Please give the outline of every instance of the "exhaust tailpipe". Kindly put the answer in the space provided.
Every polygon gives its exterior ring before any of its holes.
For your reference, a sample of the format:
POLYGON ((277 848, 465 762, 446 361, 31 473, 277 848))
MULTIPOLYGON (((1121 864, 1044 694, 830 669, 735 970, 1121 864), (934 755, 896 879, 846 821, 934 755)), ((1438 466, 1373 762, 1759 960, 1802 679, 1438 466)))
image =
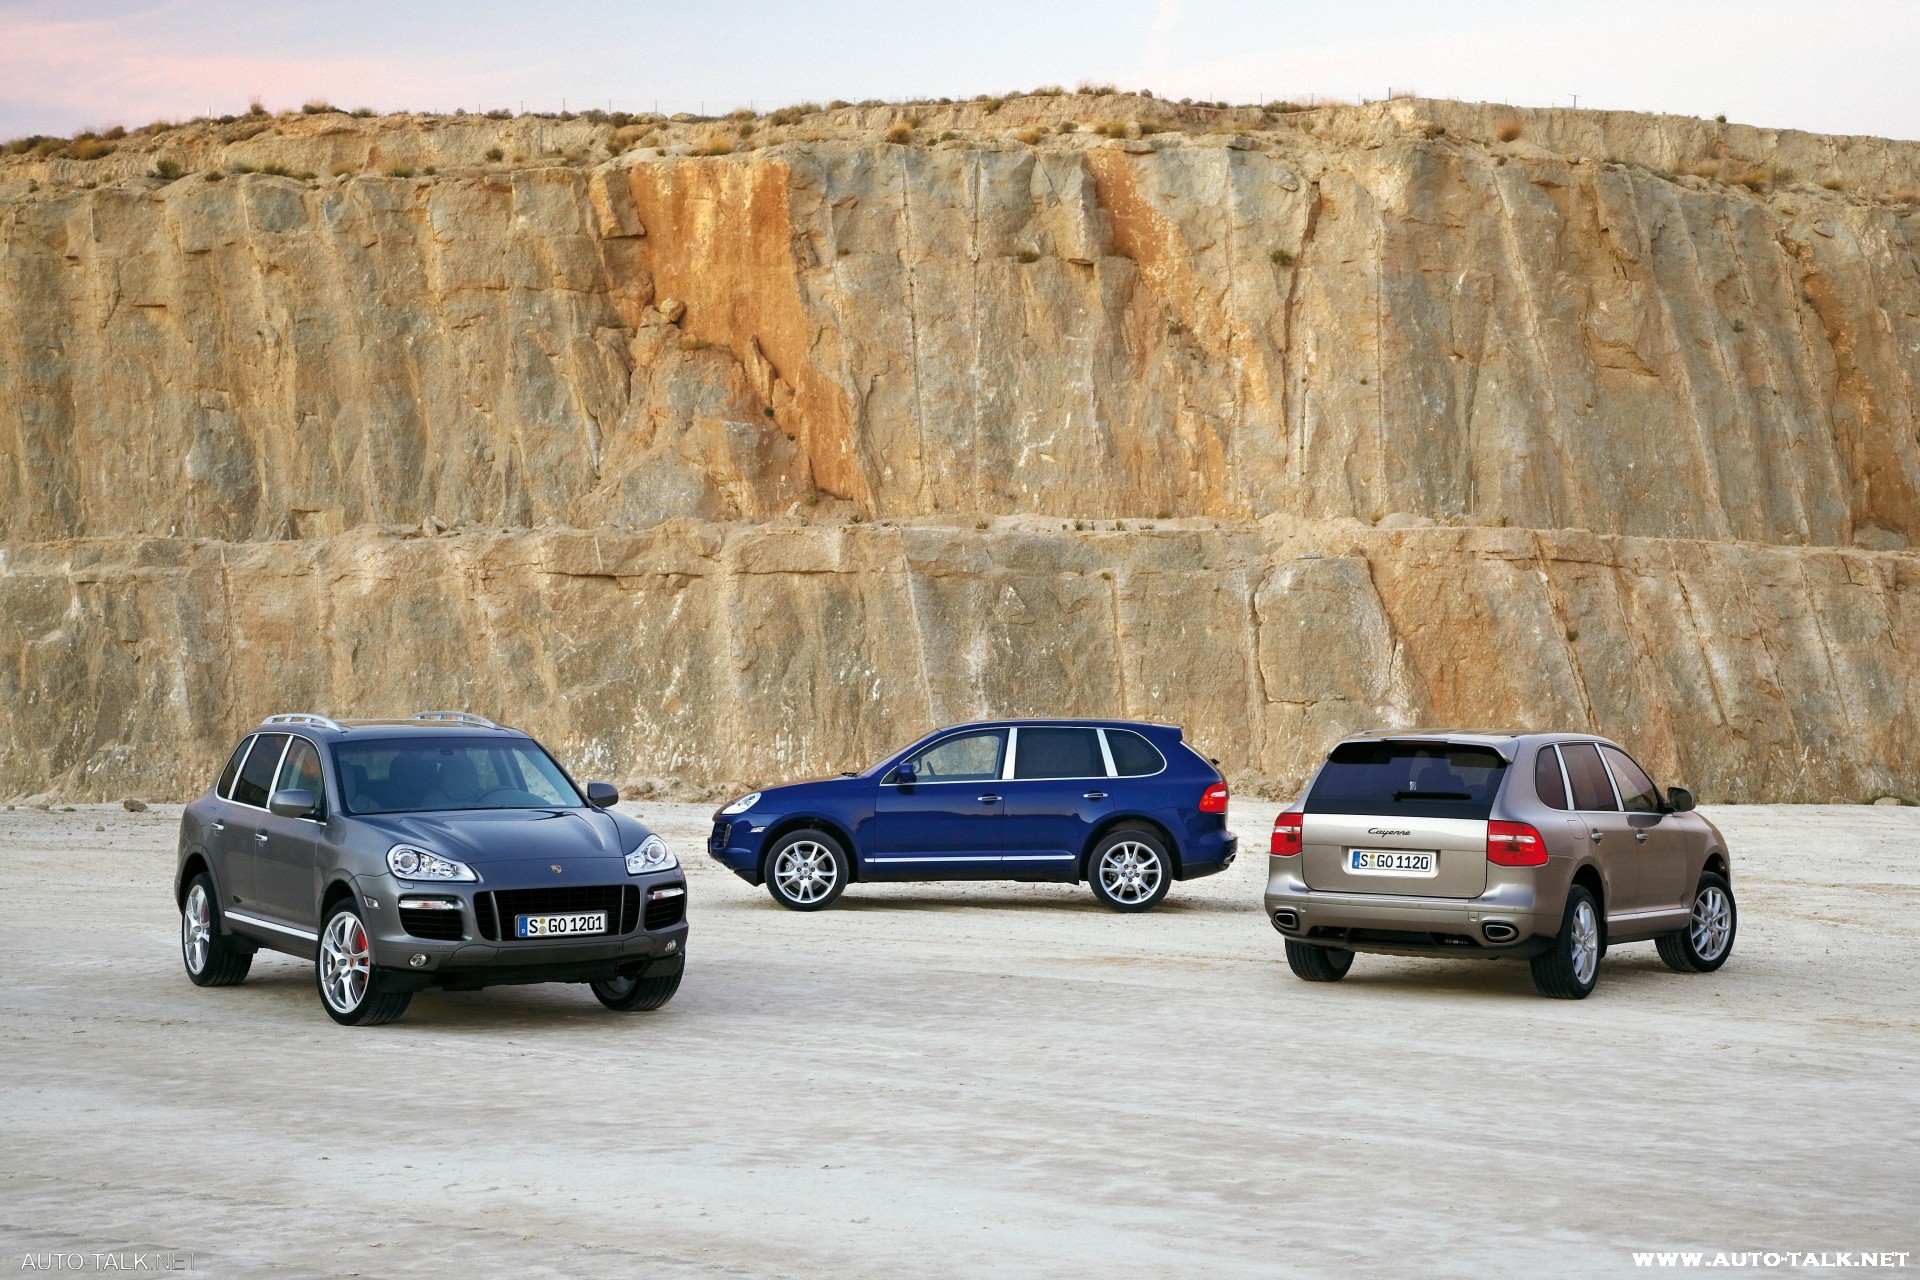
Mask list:
POLYGON ((1299 918, 1297 912, 1291 909, 1282 908, 1274 911, 1273 916, 1273 922, 1276 928, 1282 931, 1289 932, 1297 931, 1300 926, 1299 918))
POLYGON ((1498 943, 1510 942, 1516 939, 1518 935, 1517 929, 1510 923, 1498 921, 1489 921, 1484 924, 1482 928, 1483 935, 1489 942, 1498 943))

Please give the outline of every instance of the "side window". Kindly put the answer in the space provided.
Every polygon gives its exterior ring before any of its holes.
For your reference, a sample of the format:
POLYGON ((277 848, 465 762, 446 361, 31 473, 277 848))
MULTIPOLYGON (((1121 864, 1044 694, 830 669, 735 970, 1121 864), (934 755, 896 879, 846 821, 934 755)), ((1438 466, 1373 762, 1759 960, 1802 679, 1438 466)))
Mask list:
POLYGON ((1618 811, 1619 807, 1597 750, 1591 743, 1561 744, 1560 750, 1572 788, 1575 808, 1584 811, 1618 811))
MULTIPOLYGON (((1165 762, 1159 751, 1143 735, 1127 730, 1106 730, 1106 737, 1117 775, 1124 777, 1144 776, 1161 772, 1165 767, 1165 762)), ((1023 732, 1021 745, 1024 750, 1027 735, 1023 732)))
POLYGON ((302 789, 311 792, 324 807, 325 787, 318 751, 310 741, 295 736, 287 753, 274 790, 302 789))
POLYGON ((993 780, 1000 776, 1005 734, 1002 729, 947 738, 912 758, 918 780, 928 782, 993 780))
POLYGON ((230 797, 233 784, 238 773, 242 761, 253 740, 250 735, 243 739, 230 757, 223 770, 216 785, 216 792, 222 799, 230 797))
POLYGON ((257 736, 236 780, 231 798, 237 803, 266 808, 269 790, 288 739, 286 734, 262 734, 257 736))
POLYGON ((1014 765, 1014 777, 1018 779, 1052 779, 1106 777, 1105 764, 1094 729, 1021 727, 1014 765))
POLYGON ((1541 802, 1553 809, 1564 810, 1569 808, 1566 789, 1555 749, 1550 746, 1542 746, 1537 754, 1534 774, 1536 792, 1541 802))
POLYGON ((1601 751, 1611 771, 1620 793, 1624 809, 1629 812, 1656 813, 1660 811, 1659 793, 1650 779, 1625 753, 1611 746, 1602 746, 1601 751))

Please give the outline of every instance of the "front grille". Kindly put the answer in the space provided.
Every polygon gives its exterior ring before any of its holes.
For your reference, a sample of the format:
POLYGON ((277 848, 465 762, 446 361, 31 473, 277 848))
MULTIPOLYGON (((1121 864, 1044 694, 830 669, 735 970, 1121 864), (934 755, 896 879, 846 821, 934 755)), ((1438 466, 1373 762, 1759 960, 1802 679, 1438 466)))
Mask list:
POLYGON ((482 935, 491 940, 514 940, 514 920, 524 914, 565 914, 595 911, 606 911, 611 927, 610 932, 627 932, 627 899, 630 893, 637 897, 637 890, 632 886, 609 885, 605 886, 561 886, 548 888, 494 891, 476 894, 476 912, 482 935))
POLYGON ((410 909, 402 907, 399 914, 403 927, 409 935, 420 938, 447 941, 457 941, 463 937, 461 914, 458 910, 430 909, 410 909))
POLYGON ((682 888, 682 892, 666 898, 650 899, 646 906, 644 926, 648 931, 663 929, 678 924, 684 919, 686 900, 684 886, 662 886, 682 888))

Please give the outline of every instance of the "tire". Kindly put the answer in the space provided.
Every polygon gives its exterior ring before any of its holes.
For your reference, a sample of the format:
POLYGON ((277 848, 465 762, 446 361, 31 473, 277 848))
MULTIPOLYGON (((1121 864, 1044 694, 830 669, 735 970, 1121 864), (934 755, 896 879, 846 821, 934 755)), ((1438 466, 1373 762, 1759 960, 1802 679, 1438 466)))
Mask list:
POLYGON ((832 904, 842 893, 850 876, 850 863, 846 851, 834 836, 820 829, 802 828, 782 836, 767 854, 765 884, 774 901, 791 910, 805 912, 819 911, 832 904))
POLYGON ((1604 924, 1599 905, 1592 893, 1583 886, 1575 885, 1569 891, 1561 928, 1550 949, 1530 961, 1534 984, 1541 995, 1562 999, 1584 999, 1591 993, 1597 982, 1600 961, 1604 951, 1604 924))
POLYGON ((410 1002, 412 993, 382 991, 373 965, 370 943, 355 901, 348 897, 336 903, 327 913, 315 955, 316 986, 324 1009, 336 1023, 349 1026, 374 1026, 391 1022, 402 1015, 410 1002))
POLYGON ((1737 907, 1730 884, 1718 874, 1709 872, 1702 875, 1696 887, 1691 907, 1691 919, 1687 928, 1655 940, 1659 955, 1669 968, 1682 973, 1712 972, 1722 966, 1731 953, 1737 930, 1737 907))
POLYGON ((195 985, 206 987, 230 986, 242 983, 249 971, 255 950, 233 935, 222 933, 217 892, 210 876, 203 871, 190 881, 182 907, 182 959, 188 976, 195 985))
POLYGON ((1160 835, 1141 826, 1120 826, 1104 835, 1087 857, 1086 878, 1096 900, 1113 911, 1135 914, 1149 910, 1163 900, 1173 879, 1173 861, 1160 835))
POLYGON ((684 972, 683 967, 671 974, 658 977, 619 977, 611 980, 595 981, 590 984, 593 993, 602 1005, 611 1010, 620 1012, 647 1011, 657 1009, 667 1003, 677 990, 684 972))
POLYGON ((1355 954, 1350 951, 1291 940, 1285 940, 1287 961, 1294 974, 1304 980, 1314 982, 1333 982, 1341 979, 1350 971, 1355 954))

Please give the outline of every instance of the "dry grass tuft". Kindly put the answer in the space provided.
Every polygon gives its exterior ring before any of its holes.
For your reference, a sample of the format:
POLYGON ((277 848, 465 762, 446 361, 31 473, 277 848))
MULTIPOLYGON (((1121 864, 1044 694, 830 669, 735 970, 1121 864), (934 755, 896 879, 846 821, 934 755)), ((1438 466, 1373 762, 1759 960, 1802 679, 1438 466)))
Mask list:
POLYGON ((1840 192, 1845 190, 1845 183, 1837 177, 1829 176, 1818 183, 1821 187, 1829 191, 1840 192))
POLYGON ((323 99, 311 99, 303 104, 300 109, 303 114, 320 114, 336 112, 336 108, 323 99))
POLYGON ((725 156, 732 153, 734 149, 732 142, 724 137, 716 137, 708 140, 705 144, 694 147, 693 155, 707 157, 725 156))
POLYGON ((885 138, 889 143, 900 144, 910 144, 913 138, 913 127, 905 122, 897 122, 886 131, 885 138))
POLYGON ((68 150, 69 158, 79 161, 89 161, 101 158, 114 152, 115 148, 112 144, 97 138, 83 138, 71 144, 68 150))
POLYGON ((1040 255, 1037 251, 1023 248, 1017 251, 1014 256, 1016 261, 1022 264, 1030 264, 1038 260, 1040 255))
POLYGON ((1043 136, 1041 129, 1030 127, 1019 131, 1014 135, 1018 141, 1029 146, 1038 144, 1043 136))
POLYGON ((501 147, 495 146, 487 149, 484 155, 485 160, 489 162, 500 162, 505 157, 501 147))
POLYGON ((1507 119, 1498 125, 1495 132, 1498 140, 1502 142, 1512 142, 1520 138, 1523 132, 1523 123, 1517 119, 1507 119))

